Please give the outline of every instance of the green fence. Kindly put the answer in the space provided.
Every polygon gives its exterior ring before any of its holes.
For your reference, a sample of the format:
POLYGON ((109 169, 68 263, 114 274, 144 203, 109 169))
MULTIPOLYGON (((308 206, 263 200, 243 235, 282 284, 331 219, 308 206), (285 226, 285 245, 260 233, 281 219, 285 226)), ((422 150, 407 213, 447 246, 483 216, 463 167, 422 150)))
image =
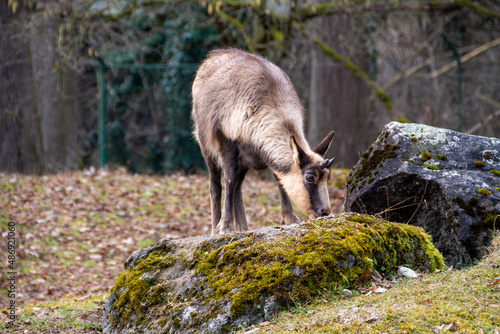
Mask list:
POLYGON ((98 92, 98 152, 99 168, 108 165, 123 165, 132 172, 145 172, 162 173, 177 170, 192 172, 205 167, 197 144, 192 137, 190 116, 191 108, 191 86, 198 64, 178 64, 174 65, 156 64, 110 64, 99 58, 87 64, 96 68, 98 92))

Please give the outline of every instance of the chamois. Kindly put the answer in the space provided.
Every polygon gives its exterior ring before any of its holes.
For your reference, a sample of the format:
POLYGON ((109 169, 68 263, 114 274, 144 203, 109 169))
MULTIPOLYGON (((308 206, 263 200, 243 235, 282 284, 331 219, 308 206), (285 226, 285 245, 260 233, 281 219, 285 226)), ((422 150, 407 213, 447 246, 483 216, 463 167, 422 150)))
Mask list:
POLYGON ((262 57, 236 49, 218 49, 210 52, 208 57, 198 69, 192 88, 193 103, 192 116, 194 124, 194 135, 199 144, 209 172, 212 218, 212 234, 249 230, 242 198, 242 183, 249 169, 259 170, 269 168, 273 173, 279 188, 282 210, 282 224, 291 224, 300 222, 292 207, 292 201, 311 218, 329 215, 331 211, 327 186, 331 173, 331 167, 335 158, 327 159, 323 158, 334 136, 333 130, 312 151, 306 140, 303 131, 304 110, 290 79, 281 69, 262 57), (224 209, 221 213, 222 178, 224 180, 225 192, 224 209))

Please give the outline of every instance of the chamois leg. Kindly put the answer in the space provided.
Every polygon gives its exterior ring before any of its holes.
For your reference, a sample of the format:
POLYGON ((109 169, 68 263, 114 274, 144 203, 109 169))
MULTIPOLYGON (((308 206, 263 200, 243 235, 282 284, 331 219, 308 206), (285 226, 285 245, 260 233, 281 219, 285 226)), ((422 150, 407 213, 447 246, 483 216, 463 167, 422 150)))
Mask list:
POLYGON ((207 164, 209 172, 210 191, 211 201, 212 228, 212 234, 217 234, 217 226, 221 218, 221 197, 222 191, 221 176, 222 172, 215 159, 207 159, 207 164))
POLYGON ((228 233, 234 229, 234 211, 235 193, 238 183, 238 169, 237 150, 232 148, 228 147, 223 151, 223 170, 224 174, 225 196, 224 205, 221 218, 217 227, 217 232, 221 234, 228 233))
POLYGON ((275 174, 275 179, 276 179, 279 190, 281 202, 281 214, 282 218, 281 223, 283 225, 288 225, 298 223, 300 223, 300 220, 294 211, 291 200, 289 196, 286 192, 282 185, 280 183, 278 179, 275 174))
POLYGON ((234 205, 233 210, 234 210, 233 214, 234 220, 234 229, 237 231, 249 231, 242 195, 242 184, 248 171, 248 168, 240 168, 238 171, 238 177, 234 195, 234 205))

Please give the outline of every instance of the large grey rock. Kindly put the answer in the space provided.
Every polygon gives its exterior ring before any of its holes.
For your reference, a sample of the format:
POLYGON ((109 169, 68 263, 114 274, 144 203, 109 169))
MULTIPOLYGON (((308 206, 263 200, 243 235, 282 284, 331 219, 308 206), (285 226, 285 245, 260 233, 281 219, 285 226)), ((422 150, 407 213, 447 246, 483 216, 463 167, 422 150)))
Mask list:
POLYGON ((416 270, 432 271, 443 266, 443 257, 430 242, 430 238, 421 228, 383 221, 372 217, 351 213, 289 226, 267 228, 249 232, 214 236, 202 236, 173 241, 163 240, 145 250, 139 251, 130 256, 126 263, 126 270, 119 277, 104 308, 103 323, 103 333, 223 333, 267 319, 283 308, 303 302, 327 289, 335 288, 337 282, 344 286, 355 285, 360 274, 375 267, 382 274, 394 271, 397 265, 409 264, 416 270))
POLYGON ((482 257, 492 238, 491 229, 500 227, 500 139, 480 137, 419 124, 404 124, 393 122, 385 126, 373 143, 350 172, 347 178, 347 190, 345 210, 376 215, 391 221, 407 223, 423 227, 433 238, 433 242, 445 257, 445 262, 459 267, 482 257))

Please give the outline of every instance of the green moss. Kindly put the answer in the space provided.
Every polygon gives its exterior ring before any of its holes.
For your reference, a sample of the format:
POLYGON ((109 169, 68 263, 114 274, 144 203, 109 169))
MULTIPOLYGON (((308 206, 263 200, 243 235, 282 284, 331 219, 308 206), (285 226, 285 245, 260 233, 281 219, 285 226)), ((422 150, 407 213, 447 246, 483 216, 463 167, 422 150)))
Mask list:
POLYGON ((424 154, 423 152, 419 158, 420 161, 425 162, 431 159, 432 157, 432 155, 428 152, 424 152, 424 154))
POLYGON ((478 202, 478 198, 476 197, 471 197, 473 198, 469 199, 468 204, 471 206, 477 206, 478 202))
POLYGON ((440 169, 436 166, 432 165, 424 165, 422 166, 428 169, 434 170, 438 170, 440 169))
POLYGON ((500 171, 496 170, 490 170, 489 172, 495 175, 500 177, 500 171))
POLYGON ((447 157, 444 155, 440 154, 436 154, 436 158, 440 160, 445 161, 447 160, 447 157))
POLYGON ((458 196, 452 200, 461 208, 462 209, 463 209, 466 214, 472 217, 476 217, 476 213, 473 207, 473 206, 470 205, 470 201, 468 205, 461 197, 458 196))
POLYGON ((486 196, 491 195, 492 193, 492 192, 486 189, 480 188, 479 190, 478 188, 476 192, 481 195, 486 196))
POLYGON ((268 235, 261 233, 238 233, 207 239, 187 256, 182 249, 175 251, 166 243, 152 246, 130 263, 124 273, 120 275, 111 293, 115 298, 111 321, 115 327, 132 325, 138 328, 154 332, 157 325, 164 332, 182 332, 189 325, 204 326, 219 316, 225 306, 229 305, 230 318, 237 317, 250 309, 262 311, 265 301, 272 297, 280 306, 295 305, 308 301, 327 290, 332 290, 339 285, 347 287, 353 286, 364 271, 375 269, 384 275, 395 271, 398 265, 407 264, 420 271, 432 271, 443 266, 443 257, 433 246, 429 237, 421 228, 403 224, 391 223, 369 216, 350 213, 336 217, 306 222, 298 233, 283 234, 281 238, 268 239, 268 235), (172 271, 177 272, 179 266, 193 271, 193 277, 200 285, 193 286, 181 292, 171 287, 169 281, 163 281, 154 275, 159 269, 175 266, 172 271), (186 305, 204 305, 204 309, 198 308, 186 316, 186 305))
POLYGON ((483 155, 484 159, 488 160, 492 159, 492 155, 490 153, 486 153, 483 155))
POLYGON ((397 117, 397 121, 400 123, 411 123, 411 121, 406 117, 402 115, 398 115, 397 117))
POLYGON ((500 215, 498 214, 490 213, 486 213, 481 216, 483 225, 488 228, 494 227, 498 227, 498 224, 500 224, 500 215))
POLYGON ((302 236, 268 242, 264 239, 257 242, 252 238, 234 242, 207 253, 201 252, 197 253, 197 274, 207 278, 213 299, 229 298, 232 300, 230 311, 232 316, 238 316, 248 307, 257 307, 261 296, 269 293, 277 300, 284 302, 304 301, 318 294, 324 289, 330 289, 337 283, 348 284, 366 270, 374 268, 376 262, 378 270, 392 271, 400 263, 413 263, 422 269, 431 270, 442 266, 442 257, 431 244, 428 236, 421 230, 408 225, 390 223, 371 217, 354 214, 346 214, 343 219, 320 220, 304 226, 308 231, 302 236))
MULTIPOLYGON (((366 157, 364 153, 361 161, 361 165, 358 169, 354 174, 355 182, 359 181, 359 179, 363 178, 367 178, 371 177, 372 170, 376 169, 377 166, 382 166, 385 159, 394 158, 398 155, 395 151, 401 146, 397 145, 385 144, 384 149, 376 149, 366 157)), ((388 132, 386 132, 383 137, 387 136, 388 132)))
POLYGON ((485 165, 484 161, 476 161, 475 163, 474 161, 474 166, 477 168, 483 168, 485 165))
POLYGON ((419 140, 415 137, 410 137, 410 139, 412 142, 416 142, 419 140))
POLYGON ((175 265, 176 259, 168 255, 170 248, 167 243, 158 245, 157 250, 150 253, 146 258, 137 260, 133 268, 129 268, 119 276, 111 292, 112 296, 114 294, 120 295, 114 305, 117 314, 112 320, 115 324, 118 319, 127 318, 132 311, 139 315, 140 320, 144 320, 147 315, 146 309, 161 304, 168 302, 169 299, 167 294, 170 290, 165 284, 153 285, 155 273, 160 270, 175 265))
POLYGON ((498 191, 500 191, 500 187, 496 187, 494 188, 498 191))

